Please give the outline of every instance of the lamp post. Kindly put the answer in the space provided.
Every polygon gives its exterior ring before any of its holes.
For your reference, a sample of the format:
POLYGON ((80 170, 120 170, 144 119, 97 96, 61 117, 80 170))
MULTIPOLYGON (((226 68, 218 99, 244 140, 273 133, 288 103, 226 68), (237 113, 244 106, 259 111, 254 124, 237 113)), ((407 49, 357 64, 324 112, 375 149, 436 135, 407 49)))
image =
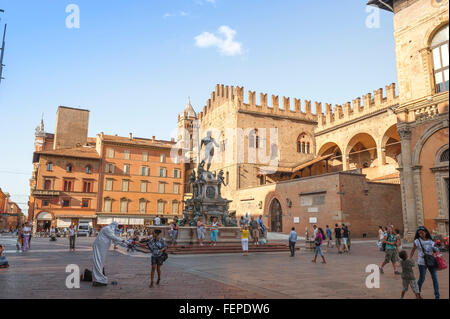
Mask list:
MULTIPOLYGON (((2 45, 0 49, 1 50, 0 57, 0 85, 2 80, 3 79, 5 79, 2 77, 3 69, 4 65, 3 62, 5 47, 5 41, 7 24, 5 24, 4 29, 2 43, 2 45)), ((4 10, 0 9, 0 13, 4 13, 4 10)))

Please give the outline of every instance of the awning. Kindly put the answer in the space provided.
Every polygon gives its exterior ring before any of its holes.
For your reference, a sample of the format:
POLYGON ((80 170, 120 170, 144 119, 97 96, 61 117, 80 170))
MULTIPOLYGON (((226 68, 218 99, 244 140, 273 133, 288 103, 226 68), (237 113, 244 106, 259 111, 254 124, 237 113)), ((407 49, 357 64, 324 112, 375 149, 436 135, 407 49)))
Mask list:
POLYGON ((40 221, 52 221, 53 219, 51 214, 47 212, 42 212, 37 216, 37 220, 40 221))
POLYGON ((112 223, 114 221, 118 223, 120 225, 144 225, 145 218, 138 218, 118 217, 98 217, 97 220, 97 224, 100 225, 108 225, 112 223))
POLYGON ((70 227, 72 223, 72 219, 70 218, 58 218, 57 221, 57 227, 62 228, 66 228, 70 227))
MULTIPOLYGON (((329 154, 327 155, 318 157, 310 161, 297 165, 293 167, 280 167, 276 168, 276 172, 274 173, 294 173, 303 169, 311 166, 324 160, 326 160, 332 157, 333 155, 334 154, 329 154)), ((261 171, 264 171, 264 168, 260 168, 261 171)))
POLYGON ((293 172, 296 172, 303 169, 313 165, 324 160, 331 158, 333 155, 334 154, 330 154, 328 155, 319 157, 315 159, 305 163, 297 166, 298 167, 293 168, 293 172))
POLYGON ((100 225, 108 225, 112 223, 113 222, 113 218, 111 217, 98 217, 97 220, 97 224, 100 225))

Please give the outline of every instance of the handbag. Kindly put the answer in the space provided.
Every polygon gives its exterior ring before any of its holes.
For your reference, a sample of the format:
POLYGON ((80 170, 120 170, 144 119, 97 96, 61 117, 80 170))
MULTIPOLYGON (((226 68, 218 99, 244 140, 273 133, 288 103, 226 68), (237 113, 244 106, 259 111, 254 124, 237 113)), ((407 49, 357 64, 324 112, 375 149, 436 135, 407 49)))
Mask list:
POLYGON ((445 260, 442 256, 443 255, 437 255, 435 258, 435 259, 437 263, 437 269, 438 271, 442 270, 447 269, 447 264, 445 260))
POLYGON ((437 264, 436 258, 432 255, 426 253, 424 249, 423 245, 420 238, 419 237, 419 242, 421 246, 423 254, 424 254, 424 259, 425 265, 429 268, 437 268, 438 265, 437 264))
POLYGON ((320 246, 321 244, 321 242, 320 237, 317 237, 314 242, 315 246, 320 246))
POLYGON ((164 262, 168 259, 168 255, 166 251, 164 251, 161 256, 162 261, 164 262))

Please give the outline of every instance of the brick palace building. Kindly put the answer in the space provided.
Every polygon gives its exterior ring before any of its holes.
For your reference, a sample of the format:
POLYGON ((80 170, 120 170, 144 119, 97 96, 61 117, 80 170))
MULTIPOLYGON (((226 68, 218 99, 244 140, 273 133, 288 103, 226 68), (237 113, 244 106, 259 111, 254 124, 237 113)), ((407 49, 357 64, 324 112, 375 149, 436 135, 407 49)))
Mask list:
POLYGON ((36 130, 35 139, 35 151, 33 157, 33 174, 30 181, 31 193, 29 204, 29 219, 35 223, 35 228, 64 227, 84 221, 89 222, 92 227, 100 226, 116 221, 123 225, 149 225, 157 215, 169 219, 181 216, 183 193, 183 173, 182 164, 171 162, 170 151, 174 142, 143 138, 111 136, 100 133, 94 138, 88 138, 89 111, 59 106, 57 113, 55 134, 45 133, 43 121, 36 130))

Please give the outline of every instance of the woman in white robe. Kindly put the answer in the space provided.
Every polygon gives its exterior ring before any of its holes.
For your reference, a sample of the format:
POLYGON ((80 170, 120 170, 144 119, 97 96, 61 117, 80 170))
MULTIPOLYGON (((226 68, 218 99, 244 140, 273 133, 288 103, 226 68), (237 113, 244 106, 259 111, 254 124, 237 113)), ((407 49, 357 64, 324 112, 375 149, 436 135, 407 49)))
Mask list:
POLYGON ((115 233, 118 228, 118 222, 113 222, 113 223, 105 227, 100 231, 93 244, 93 286, 106 286, 108 283, 108 279, 103 273, 104 264, 107 253, 110 247, 112 242, 116 243, 116 244, 125 242, 125 240, 115 235, 115 233))

